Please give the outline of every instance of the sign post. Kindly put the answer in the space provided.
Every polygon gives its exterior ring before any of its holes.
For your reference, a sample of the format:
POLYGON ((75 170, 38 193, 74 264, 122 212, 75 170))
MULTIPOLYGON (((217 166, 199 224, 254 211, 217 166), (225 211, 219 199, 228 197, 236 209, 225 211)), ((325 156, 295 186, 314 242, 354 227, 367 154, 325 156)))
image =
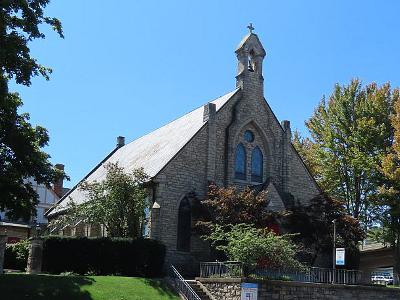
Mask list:
POLYGON ((333 249, 332 260, 332 280, 332 284, 336 283, 335 282, 336 266, 336 219, 334 219, 333 221, 332 219, 333 227, 333 246, 332 251, 333 249))
POLYGON ((241 300, 257 300, 258 292, 258 284, 256 283, 242 283, 241 288, 241 300))

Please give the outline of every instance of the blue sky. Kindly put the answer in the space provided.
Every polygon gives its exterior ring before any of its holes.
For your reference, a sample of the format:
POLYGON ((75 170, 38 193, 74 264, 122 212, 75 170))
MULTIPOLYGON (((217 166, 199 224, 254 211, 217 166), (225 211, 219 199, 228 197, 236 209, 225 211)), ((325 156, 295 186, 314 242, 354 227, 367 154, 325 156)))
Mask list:
POLYGON ((31 43, 32 54, 43 64, 54 69, 51 80, 35 79, 29 88, 13 85, 12 89, 20 92, 25 104, 22 110, 30 113, 32 124, 46 126, 50 135, 50 144, 45 150, 52 156, 51 163, 64 163, 71 178, 65 185, 71 187, 115 147, 117 135, 124 135, 128 142, 149 132, 207 102, 234 89, 236 66, 235 48, 247 31, 247 24, 251 21, 267 52, 264 64, 265 96, 279 120, 290 119, 293 127, 306 134, 304 121, 309 118, 323 95, 329 95, 335 83, 345 84, 357 76, 365 83, 374 81, 380 84, 389 81, 395 86, 400 86, 400 17, 400 1, 344 0, 240 1, 236 0, 158 1, 52 0, 47 10, 48 15, 59 17, 63 24, 65 33, 64 41, 45 28, 47 39, 31 43))

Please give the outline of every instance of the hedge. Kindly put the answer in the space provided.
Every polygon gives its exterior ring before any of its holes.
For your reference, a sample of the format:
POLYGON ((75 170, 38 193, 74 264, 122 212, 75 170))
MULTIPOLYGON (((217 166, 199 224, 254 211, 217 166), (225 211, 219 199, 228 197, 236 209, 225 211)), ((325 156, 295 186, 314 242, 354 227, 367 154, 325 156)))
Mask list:
POLYGON ((57 274, 65 272, 71 272, 79 274, 112 275, 118 275, 148 277, 161 276, 165 255, 165 246, 157 241, 148 239, 104 238, 68 237, 49 236, 44 238, 42 272, 57 274))
POLYGON ((29 250, 29 241, 27 240, 22 240, 18 242, 13 244, 6 244, 4 263, 4 269, 10 269, 24 271, 27 265, 27 262, 29 250))

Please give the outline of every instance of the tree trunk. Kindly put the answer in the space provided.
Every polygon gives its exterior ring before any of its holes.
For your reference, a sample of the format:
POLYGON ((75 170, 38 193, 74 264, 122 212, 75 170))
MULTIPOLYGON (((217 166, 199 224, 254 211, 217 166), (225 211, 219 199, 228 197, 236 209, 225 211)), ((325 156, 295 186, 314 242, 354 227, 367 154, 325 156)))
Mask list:
POLYGON ((361 192, 360 181, 361 181, 359 176, 357 176, 354 178, 355 182, 355 189, 354 202, 354 206, 353 217, 357 219, 358 219, 360 215, 361 199, 361 192))

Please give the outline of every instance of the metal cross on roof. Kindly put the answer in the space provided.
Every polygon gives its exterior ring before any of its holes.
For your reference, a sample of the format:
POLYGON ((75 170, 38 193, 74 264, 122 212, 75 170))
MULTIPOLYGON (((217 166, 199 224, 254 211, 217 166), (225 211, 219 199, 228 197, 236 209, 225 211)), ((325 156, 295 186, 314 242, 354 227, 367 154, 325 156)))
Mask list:
POLYGON ((253 33, 254 28, 251 22, 247 27, 249 29, 250 33, 253 33))

